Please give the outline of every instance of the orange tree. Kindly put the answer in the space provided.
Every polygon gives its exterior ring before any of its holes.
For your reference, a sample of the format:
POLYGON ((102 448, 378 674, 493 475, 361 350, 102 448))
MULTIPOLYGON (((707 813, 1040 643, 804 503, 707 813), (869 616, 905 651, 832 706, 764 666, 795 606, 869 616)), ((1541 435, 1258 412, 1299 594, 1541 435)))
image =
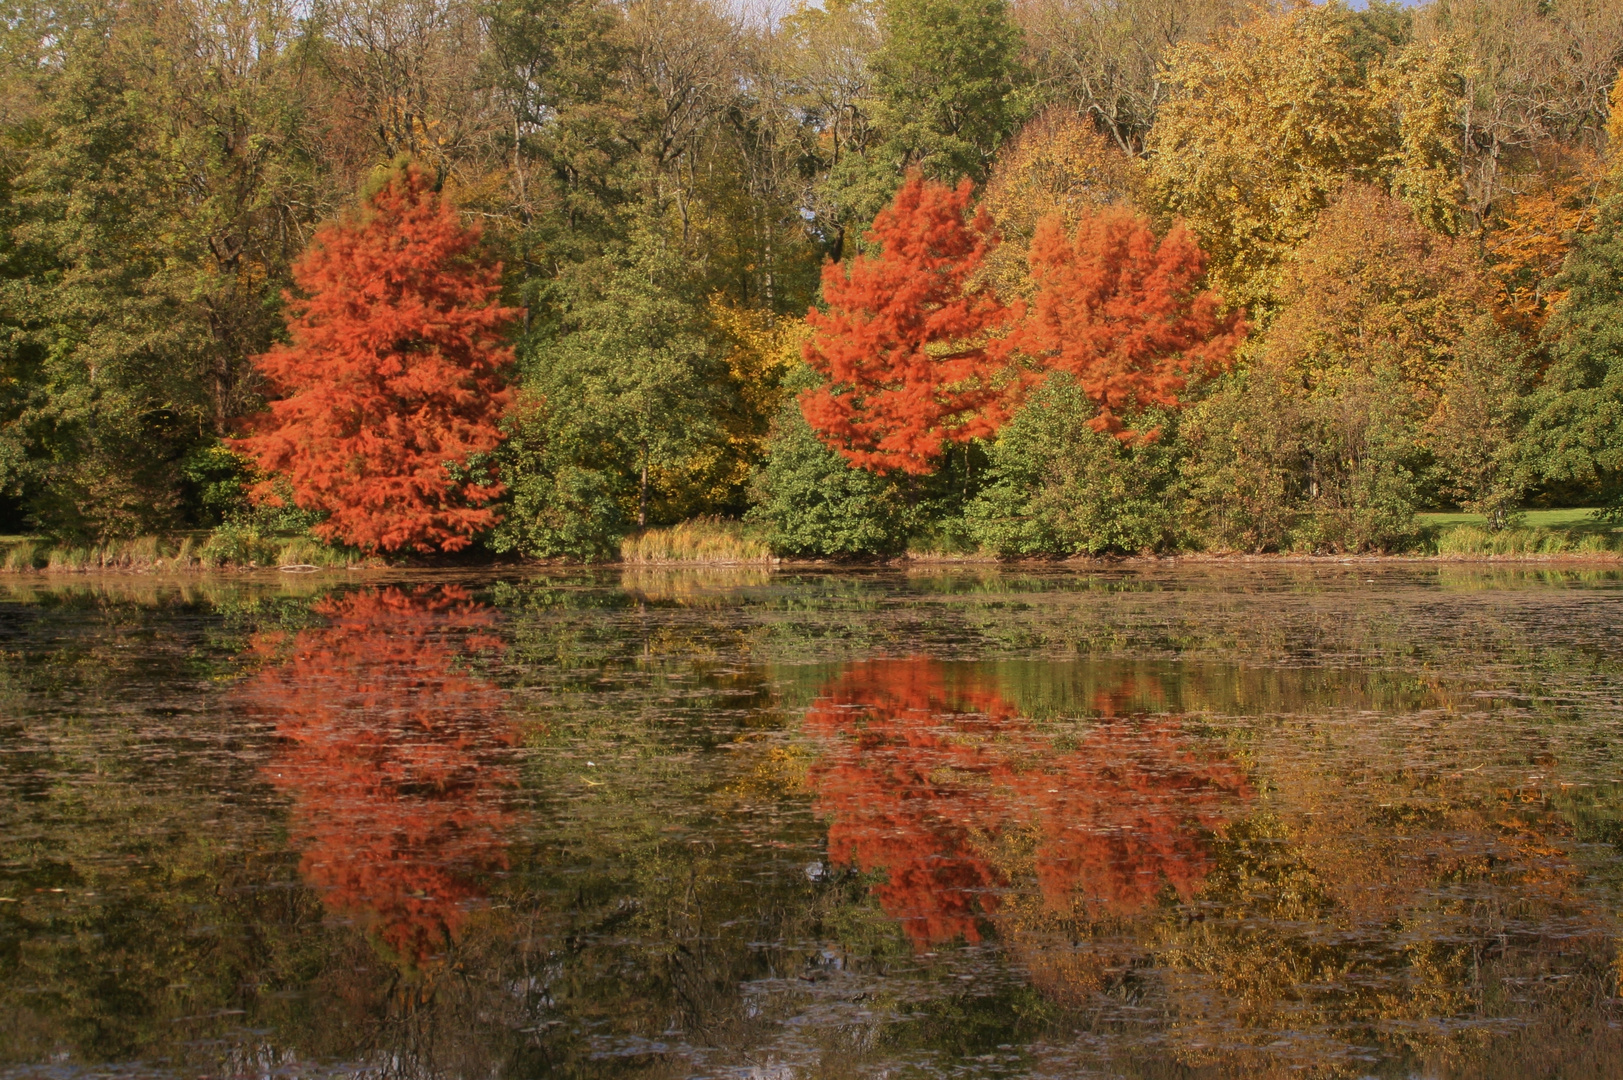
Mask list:
POLYGON ((467 468, 471 457, 491 451, 502 438, 497 423, 508 400, 503 373, 512 357, 500 333, 520 312, 495 304, 500 268, 478 258, 478 229, 467 227, 415 166, 407 166, 366 199, 361 214, 323 228, 294 269, 294 280, 308 298, 290 300, 289 341, 255 360, 278 399, 249 422, 250 434, 234 443, 273 478, 255 488, 255 499, 275 504, 288 487, 299 508, 326 513, 316 535, 369 550, 457 551, 499 519, 489 504, 504 491, 487 470, 467 468))
POLYGON ((874 472, 930 473, 948 444, 991 435, 1002 417, 1000 392, 995 377, 1002 364, 988 347, 991 336, 1007 322, 1010 312, 974 275, 997 240, 988 214, 970 215, 971 188, 967 179, 955 189, 925 179, 915 171, 875 220, 867 241, 880 249, 876 255, 857 255, 846 268, 830 262, 823 273, 823 294, 829 310, 807 314, 814 335, 803 348, 804 359, 826 382, 801 394, 802 413, 821 439, 854 465, 874 472))
POLYGON ((1009 341, 1044 370, 1069 372, 1099 409, 1089 425, 1095 430, 1129 438, 1127 419, 1146 409, 1176 409, 1191 378, 1212 374, 1228 366, 1247 328, 1239 312, 1226 312, 1217 294, 1202 287, 1207 261, 1192 235, 1180 225, 1158 239, 1147 219, 1124 207, 1107 207, 1082 219, 1073 235, 1067 235, 1058 216, 1044 219, 1033 238, 1029 259, 1036 291, 1031 311, 1009 341))

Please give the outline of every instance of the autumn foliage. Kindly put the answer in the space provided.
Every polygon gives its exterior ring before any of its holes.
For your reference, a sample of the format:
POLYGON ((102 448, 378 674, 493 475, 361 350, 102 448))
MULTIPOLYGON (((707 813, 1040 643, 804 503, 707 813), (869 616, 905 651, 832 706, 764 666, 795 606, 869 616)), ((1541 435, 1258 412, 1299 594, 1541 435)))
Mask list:
POLYGON ((997 238, 987 214, 970 214, 971 188, 967 180, 954 189, 926 179, 915 171, 875 220, 868 239, 880 249, 876 255, 857 255, 846 268, 830 262, 823 270, 823 293, 828 312, 811 311, 807 319, 815 334, 802 351, 806 362, 827 380, 824 385, 801 395, 802 411, 819 436, 854 464, 872 471, 931 472, 946 444, 991 435, 1002 417, 1003 400, 995 379, 1002 364, 988 347, 990 336, 1008 321, 1009 311, 975 276, 997 238))
POLYGON ((1227 368, 1248 328, 1240 312, 1227 311, 1216 293, 1203 287, 1206 259, 1192 235, 1180 225, 1159 238, 1146 218, 1123 205, 1050 213, 1038 220, 1028 253, 1032 303, 1005 304, 990 293, 981 265, 998 241, 985 209, 970 218, 968 186, 954 190, 913 175, 877 220, 870 238, 882 246, 878 256, 857 256, 847 270, 829 264, 822 280, 830 311, 808 315, 816 335, 805 345, 804 358, 828 381, 801 396, 803 414, 821 439, 859 467, 875 471, 930 472, 947 443, 994 435, 1030 383, 1053 371, 1068 371, 1099 408, 1092 427, 1128 439, 1132 420, 1146 409, 1177 409, 1190 382, 1227 368))
POLYGON ((500 268, 477 258, 478 231, 464 225, 416 167, 407 167, 369 198, 359 216, 323 228, 293 271, 305 299, 290 298, 289 342, 257 358, 257 366, 278 397, 236 445, 275 479, 260 485, 255 497, 276 503, 283 480, 300 508, 326 512, 317 535, 370 550, 456 551, 498 519, 488 504, 504 490, 486 471, 456 475, 472 456, 493 450, 502 436, 496 424, 508 400, 503 371, 512 359, 500 333, 520 312, 494 304, 500 268))
POLYGON ((1146 219, 1126 207, 1106 207, 1082 218, 1074 234, 1068 235, 1057 216, 1040 222, 1028 256, 1036 293, 1030 313, 1011 337, 1011 344, 1044 371, 1068 371, 1100 409, 1091 427, 1126 438, 1132 415, 1147 408, 1176 409, 1192 377, 1208 376, 1227 367, 1248 328, 1238 312, 1226 312, 1218 294, 1202 288, 1207 262, 1193 236, 1180 225, 1159 239, 1146 219))
POLYGON ((506 698, 497 687, 463 669, 464 654, 491 645, 492 612, 455 587, 410 591, 391 588, 323 600, 311 609, 328 622, 292 637, 272 633, 255 639, 255 651, 272 661, 241 693, 250 714, 273 726, 282 747, 264 771, 271 783, 292 799, 291 832, 302 853, 301 872, 330 910, 359 921, 399 958, 416 965, 445 948, 482 894, 481 876, 506 866, 502 792, 514 782, 513 766, 503 759, 514 735, 502 716, 506 698))
POLYGON ((1062 749, 970 670, 923 658, 855 662, 827 685, 806 715, 806 729, 828 747, 809 773, 818 812, 828 818, 830 860, 886 876, 874 893, 918 947, 959 937, 979 941, 981 919, 998 911, 1000 891, 1010 886, 994 852, 999 844, 1024 833, 1035 834, 1034 882, 1048 908, 1068 911, 1077 900, 1120 915, 1139 910, 1167 887, 1188 899, 1213 866, 1207 839, 1235 803, 1251 796, 1242 773, 1228 761, 1202 759, 1191 746, 1176 718, 1120 718, 1104 700, 1101 717, 1080 745, 1062 749))

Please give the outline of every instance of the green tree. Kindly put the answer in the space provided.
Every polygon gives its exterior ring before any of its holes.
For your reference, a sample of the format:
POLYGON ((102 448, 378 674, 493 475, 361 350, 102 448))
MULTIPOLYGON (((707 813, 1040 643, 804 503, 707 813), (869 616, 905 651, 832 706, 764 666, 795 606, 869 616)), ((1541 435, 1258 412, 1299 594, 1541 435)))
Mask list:
POLYGON ((1542 384, 1534 395, 1525 443, 1527 459, 1551 493, 1570 498, 1599 498, 1616 516, 1623 513, 1623 197, 1614 197, 1601 211, 1594 231, 1577 242, 1555 284, 1567 293, 1546 326, 1544 337, 1551 359, 1542 384))
POLYGON ((1189 493, 1191 528, 1208 546, 1228 550, 1397 551, 1413 540, 1424 458, 1418 443, 1418 424, 1394 368, 1342 372, 1308 386, 1300 375, 1266 355, 1227 380, 1186 415, 1181 430, 1189 450, 1181 471, 1189 493))
POLYGON ((305 226, 324 210, 327 194, 313 148, 292 18, 272 4, 226 5, 206 21, 185 7, 108 3, 60 16, 34 9, 34 30, 5 38, 13 106, 6 118, 3 193, 7 255, 0 318, 12 331, 1 346, 11 392, 0 430, 5 487, 23 495, 37 523, 55 533, 100 536, 170 527, 190 517, 183 461, 224 432, 228 419, 256 399, 248 359, 275 340, 281 286, 305 226))
POLYGON ((766 524, 771 549, 784 556, 829 557, 896 554, 906 547, 911 516, 906 498, 894 480, 852 466, 837 452, 827 447, 809 426, 796 400, 787 401, 775 423, 766 461, 756 479, 754 505, 748 519, 766 524))
POLYGON ((1003 555, 1069 555, 1162 550, 1175 546, 1179 537, 1177 482, 1178 447, 1169 416, 1155 416, 1152 422, 1164 431, 1158 440, 1126 442, 1090 427, 1098 407, 1070 374, 1061 371, 1050 376, 999 434, 990 451, 991 466, 984 489, 966 512, 971 534, 980 545, 1003 555))
POLYGON ((881 18, 882 42, 869 61, 872 73, 871 110, 879 135, 865 155, 849 155, 832 167, 827 181, 842 223, 859 231, 882 208, 910 169, 920 168, 928 177, 950 183, 965 177, 980 185, 989 175, 996 150, 1019 126, 1029 110, 1024 90, 1025 77, 1020 59, 1022 36, 1004 0, 887 0, 881 18))
MULTIPOLYGON (((518 489, 554 483, 566 467, 598 474, 587 493, 582 472, 569 473, 568 498, 595 507, 609 490, 622 502, 621 519, 643 526, 671 521, 702 508, 682 502, 701 485, 695 475, 714 460, 721 433, 714 415, 727 388, 726 373, 700 309, 686 293, 683 269, 659 220, 650 217, 621 256, 580 265, 566 282, 574 297, 564 310, 562 332, 532 343, 521 361, 526 392, 546 402, 520 426, 518 433, 541 450, 550 482, 524 475, 524 459, 514 459, 507 481, 518 489)), ((535 554, 553 553, 539 535, 527 538, 520 532, 515 546, 535 554)))
POLYGON ((1538 352, 1517 335, 1504 333, 1489 317, 1482 316, 1454 346, 1455 360, 1443 377, 1439 405, 1421 434, 1435 461, 1437 493, 1468 511, 1486 515, 1492 528, 1504 527, 1537 477, 1522 452, 1521 438, 1531 400, 1528 396, 1536 374, 1538 352))

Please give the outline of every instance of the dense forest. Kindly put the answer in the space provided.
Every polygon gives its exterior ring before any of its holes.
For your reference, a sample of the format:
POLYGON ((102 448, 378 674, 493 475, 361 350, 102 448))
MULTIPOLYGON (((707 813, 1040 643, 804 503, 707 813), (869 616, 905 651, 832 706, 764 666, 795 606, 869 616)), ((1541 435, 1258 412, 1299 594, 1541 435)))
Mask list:
POLYGON ((1396 551, 1414 539, 1416 511, 1459 506, 1504 525, 1523 506, 1623 506, 1623 159, 1608 150, 1623 134, 1623 7, 1610 0, 1440 0, 1418 7, 1207 0, 830 0, 770 14, 699 0, 17 0, 0 31, 0 524, 75 543, 204 529, 314 534, 365 551, 484 549, 533 557, 614 558, 627 535, 700 517, 740 521, 783 556, 881 555, 916 549, 1038 555, 1182 550, 1396 551))

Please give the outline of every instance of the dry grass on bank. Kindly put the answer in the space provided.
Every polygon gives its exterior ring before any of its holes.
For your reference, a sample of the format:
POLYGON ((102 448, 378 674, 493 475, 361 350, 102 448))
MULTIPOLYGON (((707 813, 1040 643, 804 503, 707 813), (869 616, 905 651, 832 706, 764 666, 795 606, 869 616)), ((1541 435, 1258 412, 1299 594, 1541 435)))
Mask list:
POLYGON ((0 562, 0 573, 174 572, 226 568, 280 567, 289 566, 332 567, 351 566, 358 560, 353 553, 331 548, 308 537, 263 536, 251 528, 226 526, 203 538, 147 536, 90 545, 52 545, 25 538, 11 545, 0 562))
POLYGON ((698 517, 668 528, 650 529, 622 541, 621 556, 622 562, 637 564, 683 563, 715 564, 770 563, 772 555, 764 540, 748 532, 742 523, 716 517, 698 517))

